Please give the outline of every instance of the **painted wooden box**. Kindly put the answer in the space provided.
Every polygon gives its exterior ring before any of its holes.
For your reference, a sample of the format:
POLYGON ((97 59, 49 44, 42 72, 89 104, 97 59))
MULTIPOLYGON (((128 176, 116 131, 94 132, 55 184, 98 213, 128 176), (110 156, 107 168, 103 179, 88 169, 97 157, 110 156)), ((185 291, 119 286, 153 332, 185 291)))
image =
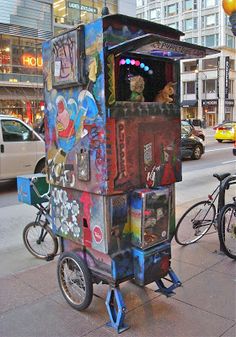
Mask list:
POLYGON ((33 183, 34 183, 36 189, 39 194, 42 195, 48 192, 49 190, 49 186, 46 180, 46 175, 42 174, 38 173, 40 174, 35 174, 22 176, 18 176, 17 179, 17 187, 18 199, 19 201, 30 205, 34 205, 46 202, 49 200, 45 197, 39 197, 35 191, 34 186, 33 188, 33 183))
POLYGON ((161 188, 153 190, 146 189, 136 190, 132 193, 131 200, 131 215, 130 219, 131 225, 131 229, 132 245, 145 249, 158 244, 169 239, 170 206, 169 191, 169 187, 161 187, 161 188))

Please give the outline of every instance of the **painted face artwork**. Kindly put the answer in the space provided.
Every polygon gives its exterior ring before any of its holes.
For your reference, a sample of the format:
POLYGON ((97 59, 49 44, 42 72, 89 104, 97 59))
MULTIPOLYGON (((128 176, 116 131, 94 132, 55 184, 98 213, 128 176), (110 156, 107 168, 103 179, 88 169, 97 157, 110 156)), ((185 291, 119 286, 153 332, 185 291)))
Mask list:
POLYGON ((61 47, 58 51, 59 58, 61 62, 60 75, 61 78, 66 79, 70 77, 70 74, 73 69, 73 61, 71 48, 69 44, 65 44, 63 48, 61 47))
POLYGON ((65 106, 63 100, 60 100, 57 105, 58 112, 57 119, 57 127, 59 132, 64 130, 68 127, 70 119, 69 113, 65 108, 65 106))

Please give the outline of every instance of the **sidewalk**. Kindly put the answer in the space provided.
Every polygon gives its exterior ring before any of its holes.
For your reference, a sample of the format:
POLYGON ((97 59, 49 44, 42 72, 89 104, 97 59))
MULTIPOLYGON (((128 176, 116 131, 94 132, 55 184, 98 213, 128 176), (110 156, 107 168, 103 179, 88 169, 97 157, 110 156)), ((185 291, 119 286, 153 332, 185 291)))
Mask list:
MULTIPOLYGON (((121 336, 164 337, 236 337, 236 262, 218 253, 218 242, 216 234, 210 234, 197 244, 183 248, 174 243, 172 251, 173 255, 172 262, 173 268, 181 279, 183 283, 183 287, 176 289, 176 295, 170 298, 165 297, 152 291, 156 289, 154 283, 144 288, 139 287, 130 282, 122 283, 121 288, 128 311, 125 322, 131 327, 121 336)), ((77 312, 66 303, 58 287, 56 275, 56 261, 42 263, 42 265, 4 276, 0 278, 0 305, 0 337, 78 337, 82 336, 97 337, 116 336, 114 329, 107 328, 105 324, 108 318, 105 306, 105 301, 107 286, 103 285, 95 285, 93 301, 89 308, 83 312, 77 312)), ((28 260, 35 259, 28 255, 28 260)))

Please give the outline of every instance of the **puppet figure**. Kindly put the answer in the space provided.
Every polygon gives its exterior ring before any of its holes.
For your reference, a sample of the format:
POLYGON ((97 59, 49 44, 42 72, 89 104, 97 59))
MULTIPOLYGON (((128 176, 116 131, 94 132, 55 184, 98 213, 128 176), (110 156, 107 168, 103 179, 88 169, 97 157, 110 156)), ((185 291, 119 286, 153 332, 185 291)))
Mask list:
POLYGON ((163 89, 159 91, 159 92, 155 97, 154 101, 160 103, 166 103, 168 104, 173 103, 173 98, 169 96, 171 96, 175 93, 174 86, 177 83, 169 82, 164 86, 164 88, 163 89))
POLYGON ((131 95, 130 100, 133 101, 140 102, 144 102, 143 89, 144 91, 145 83, 143 77, 142 77, 138 75, 130 78, 130 85, 131 95))

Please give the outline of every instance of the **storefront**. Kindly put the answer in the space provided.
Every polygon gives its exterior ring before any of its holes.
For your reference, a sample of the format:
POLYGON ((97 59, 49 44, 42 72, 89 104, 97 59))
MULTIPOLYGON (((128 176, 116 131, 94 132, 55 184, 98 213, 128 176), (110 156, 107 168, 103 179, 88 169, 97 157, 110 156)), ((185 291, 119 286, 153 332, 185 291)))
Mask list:
POLYGON ((196 100, 183 100, 181 103, 181 108, 182 106, 181 113, 181 118, 184 119, 197 119, 198 117, 198 101, 196 100))
POLYGON ((225 120, 234 120, 233 110, 234 108, 234 100, 232 99, 225 99, 225 120))
POLYGON ((44 108, 42 86, 43 88, 42 67, 42 61, 41 40, 5 35, 1 34, 0 38, 0 113, 13 115, 18 117, 33 125, 40 119, 43 117, 43 112, 44 108))
POLYGON ((202 104, 203 114, 202 113, 204 123, 207 127, 211 127, 218 123, 218 99, 213 99, 211 100, 202 100, 202 104))
POLYGON ((97 18, 101 16, 102 9, 104 6, 104 2, 108 8, 111 14, 117 13, 117 1, 115 0, 104 1, 92 0, 56 0, 53 5, 54 13, 54 17, 55 23, 65 24, 72 25, 78 24, 82 22, 87 23, 91 22, 97 18))

